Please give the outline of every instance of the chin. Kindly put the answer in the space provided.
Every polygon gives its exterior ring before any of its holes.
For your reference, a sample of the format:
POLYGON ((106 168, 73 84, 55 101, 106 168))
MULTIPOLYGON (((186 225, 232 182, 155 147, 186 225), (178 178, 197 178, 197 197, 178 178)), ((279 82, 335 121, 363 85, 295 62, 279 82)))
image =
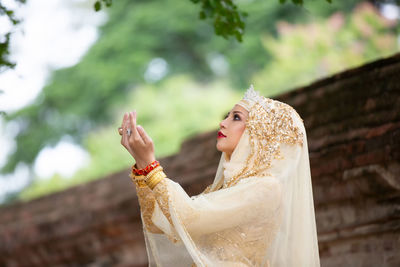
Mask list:
POLYGON ((217 150, 221 152, 225 152, 225 153, 229 152, 229 149, 226 149, 228 148, 219 142, 217 142, 216 147, 217 150))
POLYGON ((220 148, 217 142, 216 147, 216 149, 221 152, 223 152, 220 148))
POLYGON ((218 151, 223 152, 224 152, 224 149, 222 145, 217 141, 216 148, 218 151))

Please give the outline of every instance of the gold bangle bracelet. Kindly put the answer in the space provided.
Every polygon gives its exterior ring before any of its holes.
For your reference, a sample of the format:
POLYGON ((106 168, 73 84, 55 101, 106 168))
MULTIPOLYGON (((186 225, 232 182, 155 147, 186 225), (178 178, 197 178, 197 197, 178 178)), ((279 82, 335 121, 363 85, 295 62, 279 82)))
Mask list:
POLYGON ((163 168, 160 166, 157 167, 147 174, 147 176, 145 176, 145 180, 146 184, 148 184, 148 180, 149 181, 153 178, 151 177, 157 173, 157 172, 162 171, 163 171, 163 168))
POLYGON ((166 177, 165 173, 162 171, 162 167, 161 169, 155 170, 150 173, 149 174, 146 178, 145 181, 148 187, 153 190, 155 187, 160 181, 166 177))
POLYGON ((146 178, 144 179, 147 180, 151 179, 152 176, 156 173, 160 171, 163 171, 163 168, 160 166, 157 167, 147 174, 146 178))
POLYGON ((163 171, 160 171, 158 172, 151 178, 147 184, 149 187, 149 188, 153 190, 161 180, 163 180, 166 176, 163 171))

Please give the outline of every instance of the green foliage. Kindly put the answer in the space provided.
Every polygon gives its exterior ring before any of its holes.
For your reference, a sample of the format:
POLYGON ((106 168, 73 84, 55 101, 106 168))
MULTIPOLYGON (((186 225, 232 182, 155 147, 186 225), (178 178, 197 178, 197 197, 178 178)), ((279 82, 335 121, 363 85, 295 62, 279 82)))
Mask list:
POLYGON ((64 188, 102 177, 107 174, 116 172, 126 168, 134 162, 131 156, 120 144, 120 137, 116 129, 121 125, 123 113, 135 109, 138 113, 138 124, 143 126, 146 131, 152 138, 155 144, 157 158, 177 152, 182 141, 193 134, 217 128, 220 121, 225 113, 230 110, 240 96, 238 92, 230 90, 225 83, 219 82, 205 86, 196 83, 186 76, 174 76, 157 86, 153 85, 143 85, 131 91, 124 106, 114 115, 113 124, 93 131, 84 140, 84 145, 92 157, 90 164, 76 173, 72 178, 62 178, 57 174, 49 180, 36 180, 32 186, 21 192, 20 199, 25 200, 37 197, 46 193, 58 191, 64 188))
POLYGON ((94 4, 94 8, 96 12, 101 10, 102 8, 103 3, 105 6, 110 7, 112 4, 112 0, 99 0, 101 1, 96 1, 94 4))
POLYGON ((199 13, 199 18, 203 20, 208 18, 213 20, 213 24, 216 35, 222 36, 226 39, 231 36, 234 36, 237 40, 241 42, 244 33, 245 25, 244 19, 248 14, 244 12, 239 11, 237 7, 232 0, 190 0, 196 4, 201 4, 201 10, 199 13))
MULTIPOLYGON (((141 113, 140 122, 156 141, 156 150, 158 156, 176 152, 183 137, 207 129, 196 126, 217 128, 217 114, 208 112, 219 112, 218 105, 232 103, 228 101, 215 103, 207 102, 209 95, 219 95, 219 86, 223 88, 229 87, 239 92, 248 87, 249 81, 258 73, 263 72, 275 57, 273 50, 265 49, 265 39, 259 36, 276 36, 275 21, 284 20, 294 24, 300 21, 307 21, 311 14, 326 16, 338 10, 350 11, 357 1, 345 1, 328 5, 320 1, 306 3, 301 7, 290 5, 281 5, 276 1, 241 1, 237 3, 240 9, 252 15, 247 18, 246 34, 242 43, 215 37, 212 27, 199 20, 193 20, 197 13, 191 2, 178 0, 154 0, 140 1, 121 0, 113 2, 112 8, 108 9, 109 20, 101 29, 101 34, 96 44, 92 47, 78 65, 55 72, 42 92, 33 104, 13 114, 9 114, 6 118, 19 123, 21 129, 15 139, 17 146, 1 172, 12 172, 20 161, 32 165, 39 151, 47 146, 55 146, 64 135, 72 136, 75 142, 85 147, 91 155, 92 160, 88 168, 81 170, 75 177, 68 180, 67 184, 78 183, 100 177, 125 167, 132 163, 129 156, 123 150, 115 133, 119 123, 122 110, 128 110, 127 101, 141 113), (148 64, 155 58, 163 58, 168 64, 168 74, 161 80, 151 84, 146 83, 144 77, 148 64), (229 64, 228 74, 216 75, 210 67, 209 61, 216 55, 222 56, 229 64), (167 122, 177 121, 173 124, 154 120, 153 112, 163 115, 158 118, 168 118, 167 122), (188 112, 185 103, 190 103, 189 110, 193 107, 194 113, 188 112), (198 94, 191 101, 186 94, 187 89, 189 95, 198 94), (199 83, 205 88, 213 88, 212 91, 200 89, 199 83), (152 97, 156 97, 157 101, 147 103, 152 97), (220 85, 216 81, 221 79, 225 82, 220 85)), ((286 79, 291 80, 292 71, 283 68, 279 71, 288 73, 286 79)), ((255 88, 261 88, 257 82, 255 88)))
POLYGON ((18 194, 17 199, 21 201, 27 201, 33 198, 39 197, 47 194, 56 192, 64 190, 67 187, 74 185, 72 182, 57 174, 50 179, 46 180, 36 180, 32 183, 30 187, 28 187, 24 190, 18 194))
POLYGON ((10 38, 11 33, 7 33, 4 37, 4 41, 0 41, 0 73, 4 71, 5 69, 14 67, 15 65, 15 63, 10 62, 8 59, 9 52, 10 38))
MULTIPOLYGON (((296 4, 300 5, 303 4, 303 0, 292 0, 293 3, 296 4)), ((286 0, 279 0, 280 3, 283 4, 287 2, 286 0)), ((331 2, 329 0, 326 1, 331 2)))
POLYGON ((265 34, 262 39, 265 49, 273 54, 273 61, 260 72, 255 75, 253 79, 256 87, 261 89, 263 94, 271 96, 311 82, 322 77, 327 76, 342 70, 360 65, 366 62, 390 55, 399 51, 396 37, 399 27, 395 22, 391 22, 381 16, 371 4, 362 4, 355 9, 350 17, 346 17, 341 13, 337 13, 325 20, 320 19, 308 24, 292 24, 281 22, 277 24, 279 34, 278 38, 265 34))
MULTIPOLYGON (((13 68, 16 64, 8 59, 9 54, 10 38, 12 31, 9 32, 6 32, 3 37, 0 34, 0 73, 6 70, 6 69, 13 68)), ((15 26, 20 23, 20 20, 15 16, 14 11, 9 9, 0 2, 0 16, 6 16, 7 18, 11 23, 11 24, 15 26)), ((25 4, 26 0, 13 0, 21 4, 25 4)))
MULTIPOLYGON (((237 41, 242 42, 245 28, 245 19, 248 15, 248 13, 239 10, 237 5, 231 0, 190 0, 192 3, 201 5, 201 9, 199 13, 199 18, 203 20, 209 19, 213 20, 213 25, 216 35, 221 36, 227 39, 230 37, 234 37, 237 41)), ((112 0, 99 0, 95 2, 94 7, 95 11, 98 11, 102 9, 102 3, 109 7, 112 5, 112 0)), ((303 0, 291 0, 292 3, 296 5, 302 5, 304 4, 303 0)), ((279 4, 285 4, 287 0, 279 0, 279 4)), ((325 0, 329 3, 332 3, 332 0, 325 0)))
POLYGON ((198 35, 196 25, 191 23, 181 23, 181 19, 189 21, 191 17, 186 5, 169 0, 161 4, 157 1, 146 1, 138 3, 128 0, 116 2, 110 12, 109 23, 102 29, 102 37, 77 66, 55 72, 48 86, 44 88, 34 104, 4 118, 17 121, 21 124, 22 129, 15 138, 17 148, 1 171, 8 174, 14 170, 18 162, 32 164, 39 151, 47 145, 54 145, 65 135, 71 135, 79 143, 86 134, 98 126, 111 121, 113 110, 125 100, 128 90, 136 85, 144 83, 143 75, 146 69, 146 65, 157 55, 162 56, 170 63, 170 74, 186 72, 190 72, 196 68, 198 75, 208 76, 210 72, 205 59, 200 57, 196 45, 198 35))
POLYGON ((193 19, 196 13, 189 1, 166 0, 162 1, 155 0, 139 1, 121 0, 113 3, 113 7, 109 10, 109 22, 101 28, 101 37, 79 64, 56 72, 33 104, 13 114, 9 114, 5 119, 18 121, 21 125, 22 129, 15 138, 17 145, 16 149, 2 169, 1 173, 11 173, 19 162, 25 162, 30 166, 41 149, 48 145, 54 145, 65 135, 71 135, 79 144, 87 133, 111 121, 113 112, 125 99, 129 89, 144 83, 144 74, 149 63, 153 58, 158 57, 165 59, 169 67, 168 75, 183 74, 190 75, 200 82, 206 83, 216 77, 210 68, 207 58, 211 52, 225 55, 231 67, 231 76, 236 89, 246 85, 250 76, 264 66, 267 53, 263 50, 258 34, 273 28, 273 20, 277 18, 282 10, 286 11, 285 16, 296 15, 296 11, 291 7, 280 8, 278 3, 273 4, 263 0, 261 5, 252 3, 241 6, 255 12, 249 24, 255 27, 241 46, 236 42, 228 42, 220 38, 215 38, 211 28, 206 24, 193 19), (266 17, 262 12, 263 8, 270 11, 270 15, 266 17))

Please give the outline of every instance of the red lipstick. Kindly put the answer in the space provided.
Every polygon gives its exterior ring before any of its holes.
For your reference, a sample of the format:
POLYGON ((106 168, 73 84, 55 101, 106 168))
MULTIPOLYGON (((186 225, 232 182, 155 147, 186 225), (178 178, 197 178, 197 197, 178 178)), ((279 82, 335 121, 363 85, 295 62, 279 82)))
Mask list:
POLYGON ((216 138, 226 138, 226 136, 220 131, 218 131, 218 137, 216 138))

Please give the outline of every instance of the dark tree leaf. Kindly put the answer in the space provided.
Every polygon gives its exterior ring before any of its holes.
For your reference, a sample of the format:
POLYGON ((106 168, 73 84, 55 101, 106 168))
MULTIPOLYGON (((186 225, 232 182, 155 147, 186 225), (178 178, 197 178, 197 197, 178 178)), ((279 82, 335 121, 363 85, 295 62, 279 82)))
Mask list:
POLYGON ((100 11, 102 7, 101 4, 101 2, 100 1, 96 1, 94 5, 94 8, 96 12, 100 11))
POLYGON ((103 1, 107 7, 110 7, 112 4, 112 0, 103 0, 103 1))

